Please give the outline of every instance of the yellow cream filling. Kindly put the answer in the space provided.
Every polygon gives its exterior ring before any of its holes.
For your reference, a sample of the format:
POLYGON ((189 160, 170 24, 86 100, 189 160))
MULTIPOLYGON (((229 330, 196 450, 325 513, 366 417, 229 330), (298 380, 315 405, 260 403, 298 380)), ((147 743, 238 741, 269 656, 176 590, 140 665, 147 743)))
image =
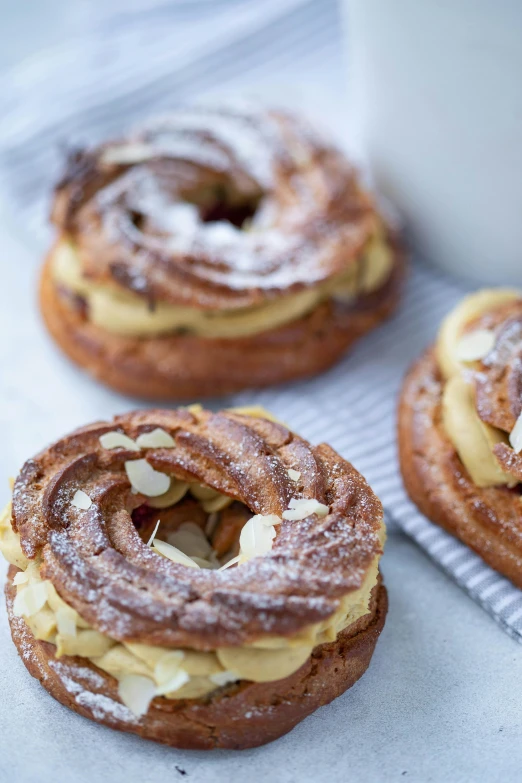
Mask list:
POLYGON ((466 468, 474 484, 479 487, 484 487, 504 485, 513 486, 517 484, 517 480, 502 471, 492 449, 499 442, 509 443, 507 433, 495 428, 481 420, 476 410, 473 387, 466 378, 466 369, 471 364, 462 362, 458 357, 458 344, 465 331, 467 324, 484 313, 504 303, 520 298, 521 293, 513 289, 486 289, 466 297, 445 319, 439 332, 436 345, 436 356, 440 370, 445 380, 442 398, 442 418, 444 427, 463 464, 466 468))
POLYGON ((64 238, 55 248, 52 261, 52 273, 55 282, 86 300, 90 322, 109 332, 128 337, 148 337, 183 330, 203 337, 216 338, 230 338, 254 335, 296 320, 312 310, 325 300, 332 297, 349 300, 361 293, 368 293, 382 286, 390 275, 393 263, 393 255, 380 228, 369 241, 362 257, 362 264, 354 263, 343 274, 310 289, 282 297, 255 307, 225 311, 210 311, 159 302, 151 309, 145 299, 114 285, 94 283, 83 276, 80 258, 73 245, 64 238))
POLYGON ((462 372, 464 366, 457 356, 457 348, 459 339, 464 332, 466 325, 476 318, 500 305, 521 298, 521 292, 514 289, 484 289, 467 296, 447 315, 442 324, 437 338, 436 349, 436 355, 440 370, 445 379, 462 372))
MULTIPOLYGON (((343 598, 337 611, 324 622, 312 625, 292 638, 274 637, 266 638, 251 645, 235 648, 221 648, 207 652, 188 649, 176 650, 144 644, 117 641, 102 633, 91 628, 81 616, 60 597, 50 581, 41 579, 39 561, 27 561, 21 550, 19 535, 12 530, 10 503, 0 518, 0 550, 7 560, 22 570, 15 579, 17 590, 18 610, 36 638, 50 642, 56 646, 56 658, 65 655, 76 655, 87 658, 100 668, 113 676, 120 682, 131 674, 146 677, 154 683, 157 693, 172 698, 198 698, 229 682, 242 679, 258 682, 276 681, 290 675, 305 662, 316 645, 334 640, 340 631, 368 612, 371 592, 376 583, 380 556, 376 556, 361 587, 343 598)), ((381 543, 384 544, 385 530, 383 522, 380 533, 381 543)))

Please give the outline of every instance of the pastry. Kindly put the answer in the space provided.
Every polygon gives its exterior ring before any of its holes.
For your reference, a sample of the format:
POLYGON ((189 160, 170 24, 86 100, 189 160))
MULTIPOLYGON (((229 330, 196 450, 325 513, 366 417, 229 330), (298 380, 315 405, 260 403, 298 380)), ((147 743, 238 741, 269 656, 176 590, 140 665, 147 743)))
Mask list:
POLYGON ((284 113, 231 108, 188 108, 151 123, 132 137, 72 154, 56 190, 52 218, 58 236, 45 262, 41 282, 41 310, 50 333, 69 357, 101 381, 123 393, 151 399, 184 399, 220 394, 287 381, 320 372, 335 362, 356 339, 388 316, 397 302, 404 267, 395 236, 385 225, 343 154, 324 140, 303 121, 284 113))
POLYGON ((480 555, 491 566, 522 588, 522 293, 511 289, 482 290, 464 299, 444 321, 435 346, 427 351, 411 369, 405 381, 399 409, 399 441, 402 475, 410 497, 427 517, 459 538, 480 555))
POLYGON ((205 749, 254 747, 275 739, 355 683, 367 668, 386 616, 387 600, 378 569, 384 538, 382 506, 360 474, 326 444, 314 447, 259 410, 234 410, 212 413, 195 406, 184 409, 135 412, 77 430, 26 462, 15 482, 12 501, 0 521, 0 548, 10 564, 6 587, 7 605, 13 640, 29 672, 61 703, 95 721, 176 747, 205 749))

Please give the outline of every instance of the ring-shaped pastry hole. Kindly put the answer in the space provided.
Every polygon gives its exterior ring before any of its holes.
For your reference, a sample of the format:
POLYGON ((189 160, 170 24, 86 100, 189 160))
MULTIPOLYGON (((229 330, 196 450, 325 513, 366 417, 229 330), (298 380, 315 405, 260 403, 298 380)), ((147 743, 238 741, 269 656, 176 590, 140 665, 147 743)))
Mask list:
POLYGON ((257 188, 253 187, 242 190, 227 180, 209 183, 202 182, 197 186, 179 189, 174 188, 167 177, 157 175, 151 187, 156 195, 152 202, 146 193, 135 195, 130 200, 125 195, 127 226, 133 231, 153 237, 166 237, 179 230, 179 224, 196 222, 207 223, 227 223, 239 230, 248 230, 262 201, 263 193, 257 188))
POLYGON ((173 503, 164 507, 154 507, 155 502, 152 498, 147 502, 137 507, 132 513, 133 523, 143 543, 154 547, 159 552, 154 542, 163 542, 175 548, 191 559, 200 567, 210 569, 220 568, 238 555, 241 530, 254 513, 245 504, 222 495, 211 488, 199 484, 185 485, 185 492, 181 482, 177 482, 181 487, 181 493, 172 493, 178 496, 173 503))
POLYGON ((246 229, 252 221, 257 211, 262 197, 260 192, 244 194, 227 183, 221 182, 212 187, 185 193, 183 195, 185 201, 198 207, 200 219, 203 223, 220 222, 227 222, 239 229, 246 229))

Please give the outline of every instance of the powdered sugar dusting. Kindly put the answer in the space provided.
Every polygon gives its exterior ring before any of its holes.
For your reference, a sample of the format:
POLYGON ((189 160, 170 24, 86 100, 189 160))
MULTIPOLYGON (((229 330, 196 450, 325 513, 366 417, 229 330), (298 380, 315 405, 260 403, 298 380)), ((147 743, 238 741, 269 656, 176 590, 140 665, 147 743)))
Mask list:
MULTIPOLYGON (((101 242, 97 242, 95 257, 81 254, 90 278, 113 276, 117 283, 137 293, 167 301, 209 309, 240 308, 263 302, 292 288, 312 285, 346 271, 362 250, 375 226, 372 208, 357 186, 355 174, 343 155, 305 123, 283 112, 262 111, 244 102, 236 105, 190 107, 150 123, 132 139, 106 145, 91 153, 89 160, 102 169, 111 161, 117 165, 118 149, 121 156, 121 171, 85 203, 81 180, 67 179, 71 209, 66 220, 74 222, 76 205, 81 205, 102 225, 108 251, 106 259, 101 242), (210 202, 220 206, 257 203, 247 225, 239 227, 225 217, 206 218, 199 208, 210 202), (114 245, 119 246, 118 261, 114 264, 114 245)), ((79 231, 79 244, 85 239, 79 231)))
POLYGON ((65 688, 74 697, 77 704, 91 711, 94 718, 99 721, 110 720, 127 723, 135 724, 139 722, 130 710, 122 704, 101 693, 97 693, 87 690, 75 677, 85 678, 95 687, 105 687, 105 681, 90 670, 83 667, 73 667, 58 661, 50 661, 49 665, 58 675, 65 688))
POLYGON ((256 417, 201 411, 194 418, 182 410, 138 412, 119 417, 113 425, 135 439, 138 431, 162 428, 174 435, 176 448, 148 449, 147 459, 155 469, 180 481, 195 480, 244 504, 254 515, 261 515, 260 536, 270 536, 270 546, 263 546, 263 555, 222 571, 188 567, 157 556, 138 537, 126 507, 129 489, 122 458, 102 448, 97 436, 75 434, 40 455, 40 472, 28 472, 20 483, 34 500, 19 517, 23 539, 35 517, 45 521, 45 573, 62 597, 94 628, 116 639, 141 639, 166 647, 241 645, 246 639, 271 634, 293 635, 306 626, 325 619, 338 609, 340 597, 359 588, 369 567, 380 550, 379 533, 383 511, 361 476, 347 463, 325 447, 314 448, 281 426, 256 417), (65 506, 57 519, 63 488, 78 480, 80 470, 83 485, 96 503, 86 512, 65 506), (284 510, 297 504, 305 508, 297 519, 266 526, 266 517, 280 520, 284 510), (300 467, 299 485, 288 474, 290 465, 300 467))

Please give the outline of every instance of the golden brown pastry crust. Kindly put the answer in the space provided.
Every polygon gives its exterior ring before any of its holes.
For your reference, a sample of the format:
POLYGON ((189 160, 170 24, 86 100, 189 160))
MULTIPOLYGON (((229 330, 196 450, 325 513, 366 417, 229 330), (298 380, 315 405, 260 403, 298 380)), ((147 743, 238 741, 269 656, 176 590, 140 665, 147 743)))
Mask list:
POLYGON ((95 283, 114 283, 147 299, 207 309, 230 310, 258 305, 279 296, 312 287, 343 272, 360 254, 376 227, 376 208, 367 194, 360 188, 357 174, 344 154, 303 120, 285 112, 243 106, 181 108, 170 116, 154 120, 132 137, 73 154, 57 187, 52 219, 58 230, 73 239, 87 277, 95 283), (222 217, 250 205, 254 210, 249 230, 237 230, 235 216, 222 217))
POLYGON ((382 506, 362 476, 325 443, 314 447, 279 423, 230 411, 194 413, 183 408, 175 410, 143 410, 117 417, 111 422, 99 422, 71 433, 26 462, 13 486, 12 527, 19 533, 22 550, 29 559, 42 555, 44 578, 50 579, 61 597, 94 628, 120 641, 140 641, 161 646, 207 649, 243 645, 267 636, 292 636, 335 614, 341 598, 360 588, 381 551, 382 506), (329 506, 327 517, 313 515, 298 523, 286 520, 279 524, 271 552, 224 571, 188 568, 156 555, 138 536, 130 512, 146 502, 145 496, 133 493, 124 466, 126 460, 145 458, 155 469, 184 481, 204 484, 244 504, 254 514, 282 516, 292 497, 314 499, 329 506), (174 438, 176 447, 129 451, 123 448, 103 449, 99 439, 102 434, 118 429, 132 438, 160 427, 174 438), (89 510, 79 511, 70 501, 79 488, 94 501, 89 510), (301 473, 298 483, 289 477, 288 469, 295 468, 301 473))
POLYGON ((220 412, 182 409, 138 411, 76 430, 26 462, 14 484, 11 523, 27 559, 40 558, 39 576, 51 581, 59 596, 93 628, 115 640, 146 643, 163 647, 213 650, 265 642, 269 646, 280 637, 307 638, 311 648, 317 638, 310 626, 336 617, 333 627, 342 627, 350 611, 342 601, 366 585, 373 585, 367 613, 343 628, 332 643, 319 644, 298 671, 279 681, 261 683, 239 680, 196 700, 155 698, 144 717, 138 719, 119 701, 117 681, 83 657, 55 657, 56 646, 35 638, 24 621, 13 613, 15 566, 11 566, 5 591, 13 639, 29 671, 58 700, 86 717, 144 737, 183 748, 250 747, 268 742, 289 731, 300 720, 347 689, 364 673, 383 625, 387 607, 386 593, 374 569, 382 548, 382 506, 360 474, 327 445, 312 446, 278 422, 232 410, 220 412), (296 522, 284 519, 278 524, 271 551, 223 571, 189 568, 157 555, 139 536, 131 516, 132 509, 146 507, 147 497, 133 492, 123 464, 131 459, 146 459, 155 469, 186 482, 201 483, 235 499, 256 514, 281 516, 292 498, 314 499, 329 506, 327 515, 312 514, 296 522), (176 441, 173 448, 104 449, 99 436, 117 430, 134 439, 160 427, 176 441), (80 510, 71 500, 80 488, 92 501, 90 508, 80 510), (298 478, 288 475, 297 468, 298 478))
MULTIPOLYGON (((522 587, 522 499, 519 488, 512 489, 502 486, 479 488, 472 482, 445 431, 441 419, 441 404, 443 384, 433 350, 428 350, 413 366, 405 380, 400 401, 398 431, 401 470, 406 488, 412 500, 427 517, 460 539, 480 555, 491 566, 509 578, 517 586, 522 587)), ((486 409, 486 397, 482 402, 486 409)))
POLYGON ((245 338, 211 339, 190 335, 168 335, 145 339, 113 335, 88 321, 80 309, 76 309, 62 296, 52 280, 49 259, 45 264, 41 278, 40 295, 41 312, 48 329, 56 342, 71 359, 101 382, 121 393, 144 399, 159 400, 175 399, 184 400, 229 394, 248 388, 257 388, 290 381, 316 374, 330 368, 362 336, 391 315, 399 302, 404 276, 404 261, 397 248, 395 267, 387 283, 376 292, 361 297, 352 306, 331 301, 323 303, 305 317, 272 330, 245 338))
MULTIPOLYGON (((133 137, 74 154, 57 189, 52 218, 61 236, 74 243, 84 276, 97 285, 115 285, 148 301, 225 312, 267 304, 281 297, 312 289, 343 274, 359 261, 381 221, 371 200, 359 187, 357 175, 344 155, 302 121, 286 113, 238 108, 205 109, 198 107, 177 112, 169 119, 154 122, 133 137), (254 210, 251 229, 240 230, 232 225, 239 212, 250 205, 254 210)), ((186 399, 217 395, 293 380, 323 371, 337 361, 353 342, 388 316, 397 304, 405 266, 396 238, 387 236, 395 262, 390 277, 373 295, 361 295, 352 306, 328 300, 298 320, 248 338, 212 339, 189 334, 174 334, 148 338, 123 337, 94 326, 52 282, 49 259, 43 269, 40 300, 43 316, 50 333, 67 355, 99 380, 123 393, 150 399, 186 399)))
POLYGON ((385 588, 379 584, 373 591, 370 612, 340 634, 334 642, 316 647, 308 661, 291 676, 273 683, 253 683, 241 682, 223 687, 204 699, 178 700, 155 698, 146 715, 138 719, 119 701, 116 680, 85 659, 67 656, 54 659, 54 645, 36 640, 23 620, 13 615, 12 608, 14 593, 12 582, 17 569, 11 565, 6 586, 6 601, 13 640, 27 669, 55 699, 81 715, 116 729, 179 748, 207 750, 217 748, 242 749, 258 746, 277 739, 318 708, 330 702, 349 688, 363 675, 369 664, 387 612, 387 597, 385 588))

